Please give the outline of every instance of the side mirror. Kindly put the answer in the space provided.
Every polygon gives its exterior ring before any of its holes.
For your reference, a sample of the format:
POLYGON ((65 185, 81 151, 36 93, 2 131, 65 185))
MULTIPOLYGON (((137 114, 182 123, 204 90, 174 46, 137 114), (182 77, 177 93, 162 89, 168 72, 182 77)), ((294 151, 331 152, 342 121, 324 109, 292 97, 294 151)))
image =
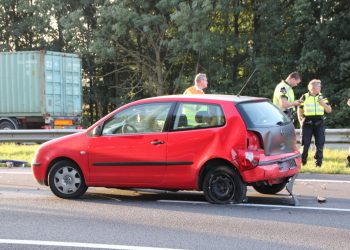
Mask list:
POLYGON ((92 134, 94 136, 101 136, 102 134, 102 132, 103 124, 101 124, 97 126, 93 129, 92 134))

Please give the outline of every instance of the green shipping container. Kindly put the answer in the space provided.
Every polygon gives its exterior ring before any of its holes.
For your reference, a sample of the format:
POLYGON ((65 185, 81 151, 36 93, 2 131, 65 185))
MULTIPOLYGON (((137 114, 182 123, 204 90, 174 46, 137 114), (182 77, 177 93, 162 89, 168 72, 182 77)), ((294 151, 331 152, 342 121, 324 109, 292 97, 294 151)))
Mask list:
POLYGON ((53 117, 67 117, 80 115, 82 111, 81 63, 81 59, 77 55, 65 53, 45 51, 26 51, 22 52, 8 52, 0 53, 0 117, 28 117, 43 116, 48 113, 53 117))

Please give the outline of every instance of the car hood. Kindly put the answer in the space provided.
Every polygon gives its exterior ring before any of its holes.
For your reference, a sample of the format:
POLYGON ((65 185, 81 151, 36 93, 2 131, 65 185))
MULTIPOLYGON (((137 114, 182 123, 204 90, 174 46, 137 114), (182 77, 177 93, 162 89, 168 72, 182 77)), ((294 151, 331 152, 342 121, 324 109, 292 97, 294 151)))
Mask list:
POLYGON ((75 139, 77 139, 83 137, 81 136, 85 136, 86 132, 85 131, 79 132, 69 135, 68 135, 53 139, 42 144, 42 146, 50 146, 54 144, 59 144, 67 142, 72 143, 70 142, 79 141, 75 139))

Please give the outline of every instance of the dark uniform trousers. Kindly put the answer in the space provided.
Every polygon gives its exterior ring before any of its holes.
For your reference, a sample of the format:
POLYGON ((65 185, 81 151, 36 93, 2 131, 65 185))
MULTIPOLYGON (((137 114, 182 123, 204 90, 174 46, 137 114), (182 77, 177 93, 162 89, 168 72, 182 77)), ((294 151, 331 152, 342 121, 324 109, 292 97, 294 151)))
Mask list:
POLYGON ((308 151, 311 143, 312 136, 314 136, 315 140, 316 152, 314 157, 316 165, 322 165, 323 155, 323 150, 325 142, 325 130, 324 121, 323 119, 315 120, 309 120, 306 118, 302 126, 302 141, 301 143, 303 147, 302 154, 302 160, 303 164, 306 164, 308 155, 308 151))

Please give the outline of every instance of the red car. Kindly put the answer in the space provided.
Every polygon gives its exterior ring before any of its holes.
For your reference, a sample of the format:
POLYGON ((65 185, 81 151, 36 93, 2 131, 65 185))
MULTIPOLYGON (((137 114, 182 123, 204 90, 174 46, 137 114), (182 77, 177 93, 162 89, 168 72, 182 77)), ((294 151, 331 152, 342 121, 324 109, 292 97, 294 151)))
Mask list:
POLYGON ((274 194, 282 190, 290 179, 298 173, 301 165, 300 154, 297 149, 295 130, 291 120, 267 99, 253 97, 226 95, 174 95, 144 99, 122 106, 97 122, 85 131, 46 142, 37 151, 32 163, 32 168, 35 178, 40 184, 48 185, 55 195, 62 198, 76 198, 84 194, 88 187, 135 188, 148 188, 170 190, 203 190, 206 200, 212 203, 241 203, 246 195, 247 185, 252 185, 259 193, 274 194))

